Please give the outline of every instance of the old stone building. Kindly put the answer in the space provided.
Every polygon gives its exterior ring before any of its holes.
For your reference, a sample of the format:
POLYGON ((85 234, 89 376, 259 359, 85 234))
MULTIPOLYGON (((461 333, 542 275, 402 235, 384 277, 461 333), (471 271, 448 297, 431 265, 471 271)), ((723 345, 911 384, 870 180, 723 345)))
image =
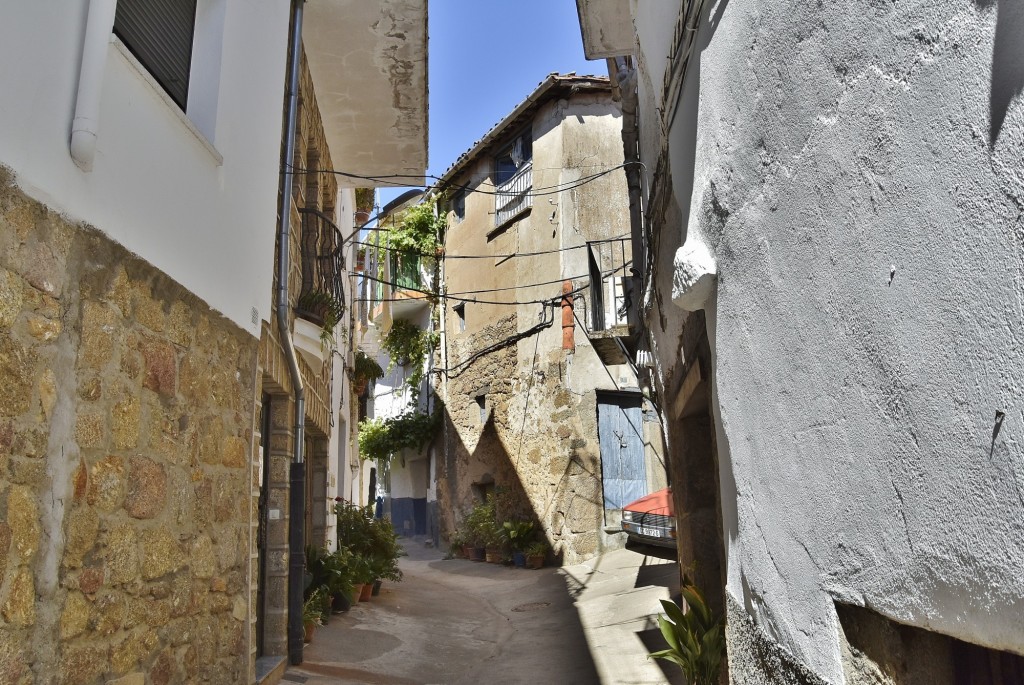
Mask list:
MULTIPOLYGON (((354 226, 354 190, 306 169, 423 173, 426 156, 426 6, 416 2, 316 3, 304 32, 301 3, 195 3, 179 15, 159 3, 93 0, 61 9, 31 4, 0 10, 0 60, 23 67, 0 76, 0 305, 0 643, 0 683, 252 683, 264 677, 257 655, 279 668, 287 651, 286 572, 301 572, 301 543, 330 541, 329 501, 343 488, 352 442, 346 375, 350 323, 325 318, 323 291, 348 279, 340 247, 354 226), (284 327, 277 324, 278 197, 283 185, 289 210, 284 327), (310 469, 295 513, 288 500, 295 436, 309 427, 302 442, 310 469), (282 136, 295 103, 294 159, 282 160, 282 136), (290 519, 302 522, 298 556, 289 552, 285 531, 290 519), (350 44, 346 73, 330 49, 341 38, 350 44), (296 377, 305 388, 304 422, 295 420, 296 377), (317 97, 329 97, 333 110, 318 108, 317 97), (299 374, 289 373, 292 345, 299 374)), ((351 289, 330 290, 346 308, 351 289)))
POLYGON ((644 297, 636 302, 644 332, 637 345, 654 359, 653 395, 662 409, 679 527, 679 558, 727 621, 729 679, 736 683, 1011 683, 1024 675, 1024 501, 1022 493, 1022 303, 1024 107, 1021 99, 1024 17, 1019 3, 773 3, 577 0, 587 57, 605 58, 622 98, 624 150, 647 170, 627 180, 636 203, 633 228, 644 297))
POLYGON ((603 528, 616 525, 619 507, 665 484, 657 424, 643 420, 650 410, 641 397, 633 370, 614 339, 628 334, 620 313, 629 289, 628 204, 622 168, 620 111, 606 78, 552 75, 454 164, 438 184, 450 201, 443 262, 444 301, 439 392, 446 413, 436 469, 436 493, 441 529, 449 536, 473 504, 500 491, 540 525, 559 559, 571 564, 623 543, 620 536, 606 534, 603 528), (621 415, 628 428, 611 441, 599 441, 599 415, 604 422, 621 415))

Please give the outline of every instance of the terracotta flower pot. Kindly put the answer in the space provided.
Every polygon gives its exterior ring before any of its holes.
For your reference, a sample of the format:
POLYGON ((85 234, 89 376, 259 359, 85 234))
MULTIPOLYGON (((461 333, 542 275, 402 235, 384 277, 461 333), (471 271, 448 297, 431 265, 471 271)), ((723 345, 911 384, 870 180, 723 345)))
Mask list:
POLYGON ((360 601, 364 602, 370 600, 372 593, 373 587, 373 583, 368 583, 363 585, 361 589, 360 596, 360 601))
POLYGON ((304 634, 303 638, 305 644, 311 642, 313 636, 316 628, 316 624, 312 621, 305 621, 304 624, 304 634))
POLYGON ((502 561, 502 554, 500 548, 486 548, 485 553, 486 562, 491 563, 500 564, 502 561))
POLYGON ((361 601, 361 591, 364 584, 358 583, 353 585, 352 598, 352 603, 353 605, 361 601))
POLYGON ((528 567, 534 569, 539 569, 543 567, 545 558, 544 555, 528 555, 526 558, 526 562, 528 567))

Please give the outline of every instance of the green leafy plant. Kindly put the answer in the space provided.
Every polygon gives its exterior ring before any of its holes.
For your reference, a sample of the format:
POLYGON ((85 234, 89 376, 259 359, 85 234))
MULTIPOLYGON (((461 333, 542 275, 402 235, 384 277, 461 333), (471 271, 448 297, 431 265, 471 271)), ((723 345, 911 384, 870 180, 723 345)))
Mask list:
POLYGON ((502 538, 501 527, 497 524, 495 514, 495 506, 492 498, 486 501, 476 504, 465 517, 463 523, 468 542, 475 547, 486 547, 500 544, 502 538))
POLYGON ((502 525, 501 534, 503 542, 508 549, 519 552, 524 552, 527 547, 531 544, 534 534, 535 525, 532 521, 520 520, 515 520, 511 521, 505 521, 502 525))
POLYGON ((368 555, 370 548, 370 530, 373 523, 373 507, 369 505, 362 507, 347 503, 338 503, 334 509, 336 520, 337 541, 339 548, 344 548, 356 555, 368 555))
POLYGON ((353 553, 342 546, 334 552, 329 552, 325 549, 309 546, 306 551, 306 570, 311 580, 304 593, 307 599, 314 591, 321 590, 324 595, 324 603, 329 603, 331 597, 351 594, 354 582, 353 571, 353 553))
POLYGON ((345 304, 326 292, 313 290, 301 295, 297 303, 297 309, 321 320, 320 342, 323 348, 333 350, 335 345, 334 330, 343 318, 345 310, 345 304))
POLYGON ((372 188, 355 188, 355 206, 357 212, 371 214, 375 201, 375 190, 372 188))
POLYGON ((435 206, 433 202, 426 202, 406 209, 396 216, 393 224, 386 224, 388 246, 394 250, 416 252, 427 256, 436 254, 446 226, 445 218, 439 215, 435 216, 435 206))
POLYGON ((398 542, 398 537, 394 530, 392 523, 388 518, 373 519, 370 529, 370 551, 368 559, 375 580, 382 580, 401 581, 403 576, 397 562, 402 553, 402 549, 398 542))
POLYGON ((407 320, 400 319, 395 321, 381 343, 382 347, 388 354, 390 359, 388 367, 388 372, 396 365, 410 367, 404 384, 410 388, 410 404, 416 405, 423 379, 426 375, 427 358, 435 351, 440 339, 438 333, 424 330, 407 320))
POLYGON ((683 671, 688 683, 695 685, 715 685, 718 681, 725 645, 724 633, 721 620, 714 617, 699 590, 688 578, 684 578, 681 591, 689 610, 685 613, 672 601, 660 600, 666 613, 658 617, 659 627, 670 648, 650 653, 649 657, 667 660, 677 664, 683 671))
POLYGON ((384 371, 375 359, 364 353, 362 349, 356 348, 354 364, 351 374, 351 379, 356 389, 357 393, 362 394, 368 384, 376 381, 384 375, 384 371))
POLYGON ((528 556, 546 556, 549 549, 549 546, 547 542, 543 540, 538 540, 531 543, 524 549, 524 553, 528 556))
POLYGON ((388 464, 392 457, 403 449, 420 449, 434 438, 440 423, 440 413, 426 414, 411 410, 400 415, 381 419, 377 418, 363 420, 358 427, 358 441, 361 458, 388 464))
POLYGON ((398 542, 398 537, 390 520, 374 518, 372 506, 361 507, 342 503, 335 506, 339 552, 344 551, 348 571, 353 583, 369 583, 379 579, 397 581, 402 580, 402 572, 396 562, 403 552, 398 542))
POLYGON ((303 622, 307 624, 311 623, 317 626, 322 625, 322 610, 324 603, 324 592, 323 588, 316 588, 303 603, 303 622))

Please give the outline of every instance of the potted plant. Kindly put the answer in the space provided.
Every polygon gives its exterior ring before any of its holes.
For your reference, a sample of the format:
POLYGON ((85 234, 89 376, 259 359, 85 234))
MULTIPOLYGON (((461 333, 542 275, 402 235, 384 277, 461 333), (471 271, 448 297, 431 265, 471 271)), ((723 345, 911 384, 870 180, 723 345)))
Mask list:
POLYGON ((370 382, 378 381, 384 375, 384 371, 380 365, 375 360, 360 349, 356 349, 355 358, 351 376, 354 390, 360 397, 364 394, 370 382))
POLYGON ((454 558, 469 558, 465 535, 461 529, 456 529, 456 531, 451 535, 449 540, 450 556, 454 558))
POLYGON ((321 589, 317 587, 303 603, 303 612, 304 642, 308 643, 311 641, 316 628, 322 624, 322 617, 323 595, 321 589))
POLYGON ((485 557, 487 562, 499 564, 503 562, 504 555, 503 550, 503 539, 501 530, 495 521, 491 523, 485 533, 485 557))
POLYGON ((357 226, 362 226, 370 220, 372 211, 375 203, 375 190, 372 188, 355 188, 355 222, 357 226))
POLYGON ((486 553, 486 547, 491 543, 495 533, 495 519, 493 502, 487 501, 476 504, 464 520, 467 531, 468 540, 472 547, 471 560, 476 561, 484 561, 486 553))
POLYGON ((351 596, 354 583, 352 567, 352 553, 344 547, 340 547, 337 551, 331 554, 325 562, 330 574, 327 587, 331 600, 332 610, 341 612, 349 610, 351 606, 351 596))
POLYGON ((534 533, 534 522, 522 520, 513 520, 503 522, 502 533, 506 548, 511 554, 514 565, 523 569, 526 565, 525 549, 531 544, 534 533))
POLYGON ((402 573, 397 562, 402 550, 390 519, 373 519, 370 528, 369 551, 369 559, 371 570, 373 575, 372 596, 378 595, 383 580, 401 581, 402 573))
POLYGON ((368 601, 372 592, 373 572, 368 558, 358 554, 354 554, 352 566, 353 570, 353 602, 360 601, 368 601))
POLYGON ((685 613, 671 600, 660 600, 665 612, 658 617, 659 627, 670 648, 650 653, 649 657, 671 661, 679 666, 685 675, 687 682, 696 685, 714 685, 718 683, 726 642, 722 619, 714 616, 699 590, 687 576, 683 578, 681 593, 688 609, 685 613))
POLYGON ((546 541, 538 540, 526 547, 524 551, 526 556, 526 563, 529 568, 535 569, 539 569, 543 567, 549 547, 546 541))

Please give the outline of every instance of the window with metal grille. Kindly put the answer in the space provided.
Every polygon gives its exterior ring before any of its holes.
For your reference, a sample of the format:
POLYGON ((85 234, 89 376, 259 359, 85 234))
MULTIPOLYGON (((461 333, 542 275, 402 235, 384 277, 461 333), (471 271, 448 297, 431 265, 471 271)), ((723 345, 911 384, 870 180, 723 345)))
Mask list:
POLYGON ((516 217, 532 206, 532 134, 528 131, 522 134, 496 156, 494 169, 495 187, 495 226, 499 227, 516 217))
POLYGON ((197 0, 118 0, 115 14, 114 33, 146 68, 180 108, 184 111, 188 100, 188 92, 196 14, 197 0))

